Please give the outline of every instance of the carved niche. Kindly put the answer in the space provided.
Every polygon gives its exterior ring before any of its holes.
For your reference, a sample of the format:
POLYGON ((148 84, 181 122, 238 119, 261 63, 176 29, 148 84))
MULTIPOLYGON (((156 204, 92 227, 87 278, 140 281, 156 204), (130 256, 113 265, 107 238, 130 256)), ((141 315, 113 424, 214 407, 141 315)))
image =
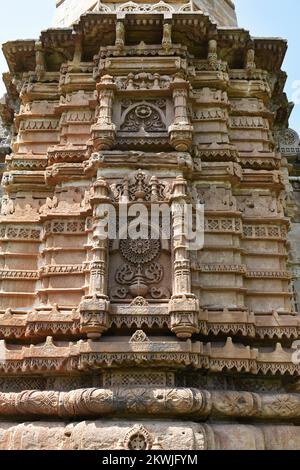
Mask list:
POLYGON ((113 121, 119 123, 117 130, 117 146, 122 147, 130 145, 138 148, 151 147, 158 145, 169 149, 168 128, 172 120, 172 107, 170 99, 160 98, 150 99, 141 101, 128 99, 121 100, 115 103, 113 121))
MULTIPOLYGON (((151 205, 166 201, 169 193, 169 183, 159 181, 155 176, 150 176, 140 170, 130 177, 126 177, 122 182, 110 186, 117 208, 119 202, 127 203, 129 209, 133 203, 142 203, 146 209, 148 220, 144 225, 147 229, 145 231, 141 230, 142 237, 132 238, 122 233, 123 227, 118 228, 118 238, 110 242, 110 259, 109 290, 112 301, 126 300, 130 302, 137 297, 158 300, 169 299, 171 294, 171 278, 170 241, 162 236, 161 220, 158 227, 151 227, 151 205), (157 234, 153 238, 153 231, 157 234), (147 238, 143 235, 148 232, 147 238)), ((129 225, 131 220, 129 216, 129 225)))

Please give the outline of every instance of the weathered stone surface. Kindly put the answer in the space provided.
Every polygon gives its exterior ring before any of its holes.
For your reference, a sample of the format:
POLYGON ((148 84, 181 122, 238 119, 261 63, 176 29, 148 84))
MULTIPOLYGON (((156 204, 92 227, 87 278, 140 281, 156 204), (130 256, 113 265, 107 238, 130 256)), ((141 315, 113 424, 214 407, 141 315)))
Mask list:
POLYGON ((300 448, 300 432, 298 426, 294 426, 223 424, 210 424, 202 425, 187 421, 183 423, 171 420, 167 422, 157 421, 120 421, 114 422, 102 420, 97 421, 65 422, 48 422, 8 423, 0 422, 0 450, 93 450, 132 449, 189 450, 278 450, 283 449, 290 450, 300 448), (131 447, 133 439, 135 447, 131 447))
POLYGON ((37 40, 13 41, 2 46, 11 72, 4 77, 8 93, 0 111, 5 128, 16 131, 3 175, 0 224, 0 447, 18 449, 242 449, 300 448, 298 421, 300 413, 299 383, 300 354, 293 343, 300 335, 299 307, 291 285, 297 291, 299 224, 296 205, 298 137, 286 127, 290 108, 283 90, 282 64, 287 46, 285 40, 255 38, 237 26, 231 1, 160 2, 156 3, 76 2, 58 1, 58 21, 67 28, 45 30, 37 40), (164 208, 169 214, 168 230, 144 211, 139 227, 147 232, 137 238, 128 235, 124 219, 117 220, 124 207, 137 207, 156 210, 164 208), (181 207, 193 206, 194 220, 198 204, 204 205, 204 245, 194 247, 183 229, 181 207), (106 217, 117 222, 108 239, 102 235, 106 217))
MULTIPOLYGON (((135 2, 121 2, 117 0, 98 1, 96 0, 56 0, 56 12, 55 25, 59 27, 64 27, 69 26, 77 20, 83 13, 91 11, 105 11, 109 12, 120 11, 130 11, 145 12, 158 11, 165 12, 180 11, 185 12, 191 10, 190 2, 184 0, 179 2, 170 0, 166 2, 160 2, 153 0, 146 2, 141 2, 138 0, 135 2)), ((221 26, 237 26, 234 4, 232 0, 219 0, 212 2, 209 0, 193 0, 192 7, 194 11, 201 10, 206 13, 221 26)))
POLYGON ((22 424, 6 423, 0 423, 0 449, 14 450, 18 449, 27 450, 91 450, 130 449, 131 438, 140 432, 140 441, 141 449, 163 449, 167 450, 175 448, 179 450, 192 450, 196 449, 203 450, 207 447, 204 430, 202 426, 195 423, 187 422, 183 424, 175 421, 153 423, 153 421, 119 421, 114 423, 107 421, 96 420, 98 421, 84 421, 71 423, 59 422, 30 422, 22 424))
POLYGON ((283 421, 300 418, 300 396, 295 393, 256 393, 240 391, 215 391, 199 390, 195 388, 176 388, 164 387, 156 388, 150 385, 150 373, 143 386, 131 386, 119 383, 119 388, 91 388, 79 389, 67 392, 31 390, 18 393, 0 393, 0 417, 21 415, 25 417, 35 416, 64 417, 68 418, 100 415, 113 417, 125 415, 130 416, 141 416, 164 417, 177 416, 186 418, 191 417, 198 421, 203 421, 209 418, 255 418, 266 421, 275 419, 283 421))

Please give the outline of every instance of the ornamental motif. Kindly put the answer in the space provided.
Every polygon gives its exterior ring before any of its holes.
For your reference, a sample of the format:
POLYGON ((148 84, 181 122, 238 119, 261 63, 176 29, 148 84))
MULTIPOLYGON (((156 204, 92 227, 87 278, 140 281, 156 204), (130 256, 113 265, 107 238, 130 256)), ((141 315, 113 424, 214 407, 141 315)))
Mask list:
POLYGON ((160 182, 157 177, 153 176, 150 179, 145 173, 140 170, 133 176, 135 177, 128 179, 127 177, 120 183, 111 186, 111 190, 115 199, 115 200, 119 201, 124 198, 130 201, 150 201, 154 202, 161 201, 165 200, 168 196, 169 190, 169 185, 165 182, 160 182))
POLYGON ((124 240, 120 240, 120 250, 124 258, 131 263, 135 265, 150 263, 152 261, 158 256, 161 248, 159 240, 151 239, 135 239, 137 240, 129 239, 124 240))
POLYGON ((111 289, 111 297, 114 299, 127 299, 131 297, 143 300, 147 297, 154 299, 170 298, 170 292, 167 287, 160 285, 164 278, 164 268, 159 259, 161 252, 161 241, 156 239, 144 239, 140 238, 134 240, 132 239, 120 240, 119 245, 119 253, 127 262, 119 264, 114 274, 114 280, 119 284, 111 289))
POLYGON ((158 73, 150 73, 142 72, 137 74, 129 73, 127 77, 122 77, 116 78, 115 82, 119 89, 122 90, 151 89, 155 90, 166 89, 169 87, 172 78, 168 75, 161 75, 158 73))
POLYGON ((132 132, 157 132, 166 131, 166 127, 158 110, 151 106, 143 102, 127 112, 123 123, 121 126, 121 131, 132 132))
POLYGON ((298 139, 298 135, 297 134, 294 130, 290 129, 287 129, 282 137, 281 142, 284 145, 291 145, 295 144, 298 139))
POLYGON ((287 129, 277 132, 279 133, 275 133, 275 137, 278 143, 278 148, 282 155, 287 156, 297 155, 300 154, 300 140, 298 134, 292 129, 287 129))
POLYGON ((152 448, 154 441, 153 437, 143 425, 136 425, 126 433, 123 443, 124 449, 133 450, 149 450, 152 448))
POLYGON ((130 1, 118 7, 119 12, 120 11, 131 12, 136 12, 134 13, 141 12, 173 12, 174 8, 166 3, 162 1, 159 2, 153 5, 154 4, 138 4, 134 2, 130 1))
POLYGON ((164 271, 162 265, 156 261, 144 267, 140 264, 133 266, 129 264, 124 264, 116 271, 115 278, 120 285, 128 286, 128 288, 116 289, 114 291, 114 296, 118 298, 126 298, 129 292, 133 297, 140 296, 144 297, 150 292, 151 297, 156 298, 168 297, 168 294, 165 289, 161 288, 149 287, 150 284, 158 284, 163 278, 164 271))
POLYGON ((149 339, 145 333, 141 330, 137 330, 132 336, 129 342, 130 343, 134 343, 149 342, 149 339))

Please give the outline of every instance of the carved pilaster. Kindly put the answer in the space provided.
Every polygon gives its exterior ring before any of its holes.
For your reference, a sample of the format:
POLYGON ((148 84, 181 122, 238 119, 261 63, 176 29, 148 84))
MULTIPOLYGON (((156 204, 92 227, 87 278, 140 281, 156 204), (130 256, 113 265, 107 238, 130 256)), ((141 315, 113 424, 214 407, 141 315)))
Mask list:
POLYGON ((176 77, 170 86, 173 92, 174 110, 174 116, 175 116, 173 124, 169 128, 170 144, 178 151, 187 151, 190 147, 192 143, 193 135, 193 127, 189 121, 187 109, 188 89, 189 86, 187 82, 179 77, 176 77))
POLYGON ((116 87, 111 76, 106 75, 101 78, 100 83, 96 86, 99 93, 99 110, 97 122, 91 129, 92 133, 93 145, 96 150, 105 150, 109 149, 114 145, 116 134, 116 128, 112 121, 112 111, 114 96, 114 92, 116 87))
POLYGON ((175 333, 178 337, 183 339, 188 338, 198 331, 198 325, 199 303, 191 291, 191 270, 185 229, 184 224, 184 207, 186 203, 187 195, 187 184, 184 178, 178 176, 173 185, 173 192, 171 198, 172 205, 173 229, 174 276, 173 293, 172 298, 169 304, 169 312, 171 316, 171 331, 175 333))
POLYGON ((94 339, 100 337, 104 331, 108 330, 109 324, 109 299, 107 295, 107 273, 108 257, 107 253, 108 249, 108 238, 103 238, 99 233, 100 228, 99 225, 100 220, 97 216, 97 206, 110 201, 108 194, 108 186, 105 180, 99 178, 94 185, 93 197, 91 199, 91 203, 94 207, 95 221, 93 228, 93 247, 92 245, 93 259, 91 265, 90 272, 89 295, 84 298, 80 304, 81 322, 82 330, 87 334, 88 338, 94 339))

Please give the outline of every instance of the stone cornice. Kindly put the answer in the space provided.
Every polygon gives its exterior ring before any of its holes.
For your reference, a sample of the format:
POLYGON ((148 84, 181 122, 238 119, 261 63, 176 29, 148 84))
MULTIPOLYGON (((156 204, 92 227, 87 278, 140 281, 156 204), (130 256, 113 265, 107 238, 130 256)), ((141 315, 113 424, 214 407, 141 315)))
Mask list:
MULTIPOLYGON (((298 318, 290 314, 279 314, 275 312, 265 315, 254 314, 240 309, 226 309, 218 311, 211 310, 201 310, 199 314, 199 333, 204 336, 226 334, 261 339, 265 338, 296 339, 300 333, 300 326, 298 318)), ((62 332, 71 335, 84 335, 80 323, 79 311, 75 307, 71 312, 55 307, 51 310, 39 311, 21 313, 8 311, 1 315, 0 338, 5 339, 14 338, 23 339, 28 337, 35 338, 44 338, 49 335, 56 335, 62 332)), ((122 307, 112 304, 109 319, 109 327, 116 327, 141 328, 146 325, 149 329, 155 326, 165 328, 170 326, 170 317, 165 306, 149 306, 145 308, 139 307, 132 308, 125 305, 122 307)), ((49 277, 56 275, 81 274, 89 271, 89 266, 64 266, 53 269, 47 269, 40 274, 49 277)), ((23 279, 36 280, 33 276, 28 276, 28 272, 23 272, 23 279)), ((21 270, 10 274, 7 278, 16 279, 16 274, 22 274, 21 270)), ((231 270, 227 273, 236 272, 231 270)))
MULTIPOLYGON (((257 67, 271 71, 278 71, 283 61, 287 46, 286 41, 279 38, 252 38, 247 30, 235 28, 219 28, 209 20, 208 16, 198 12, 190 13, 175 13, 172 18, 173 34, 176 38, 176 32, 186 34, 190 41, 192 36, 194 41, 207 40, 213 35, 218 41, 220 50, 233 47, 244 50, 248 43, 253 43, 257 57, 257 67)), ((104 13, 89 13, 82 16, 79 22, 72 28, 52 29, 42 32, 40 39, 42 43, 45 54, 50 54, 58 47, 63 54, 64 60, 58 58, 57 62, 50 59, 50 70, 59 70, 61 64, 67 60, 72 60, 75 45, 73 32, 82 35, 83 47, 88 47, 86 53, 90 54, 91 60, 98 52, 99 46, 112 45, 115 37, 115 25, 116 15, 104 13)), ((6 42, 3 46, 4 54, 8 62, 11 73, 18 74, 35 70, 35 40, 22 41, 6 42)), ((129 31, 138 27, 138 30, 156 27, 159 35, 163 22, 163 15, 156 13, 150 15, 126 13, 125 23, 129 31)), ((231 69, 234 64, 229 64, 231 69)))
POLYGON ((225 344, 184 341, 168 341, 124 342, 94 342, 90 340, 69 343, 63 342, 56 345, 50 336, 43 345, 37 345, 23 346, 19 349, 11 349, 4 341, 0 343, 2 355, 2 359, 0 363, 0 374, 11 374, 20 373, 24 374, 41 373, 76 373, 76 371, 87 371, 101 368, 105 369, 114 366, 133 366, 146 367, 151 361, 152 367, 157 365, 179 369, 186 368, 216 372, 227 371, 254 374, 271 375, 280 374, 300 375, 300 365, 291 359, 294 350, 284 349, 278 342, 274 350, 266 351, 265 348, 259 349, 232 342, 232 338, 228 337, 225 344))

